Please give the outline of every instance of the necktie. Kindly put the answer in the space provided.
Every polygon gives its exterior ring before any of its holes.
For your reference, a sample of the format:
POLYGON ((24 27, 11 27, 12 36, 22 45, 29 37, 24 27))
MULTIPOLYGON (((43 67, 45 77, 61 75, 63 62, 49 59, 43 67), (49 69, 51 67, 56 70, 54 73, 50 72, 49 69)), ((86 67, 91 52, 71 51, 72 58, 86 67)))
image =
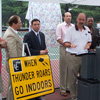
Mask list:
POLYGON ((39 34, 37 34, 37 37, 40 44, 41 46, 41 42, 39 34))

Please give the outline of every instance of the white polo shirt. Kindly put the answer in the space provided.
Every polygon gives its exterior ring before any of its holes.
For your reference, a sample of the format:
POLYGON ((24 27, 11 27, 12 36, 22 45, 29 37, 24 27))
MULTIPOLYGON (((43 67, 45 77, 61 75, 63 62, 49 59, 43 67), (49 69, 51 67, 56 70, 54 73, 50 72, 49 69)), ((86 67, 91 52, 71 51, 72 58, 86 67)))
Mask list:
POLYGON ((63 42, 65 43, 66 42, 70 42, 75 45, 77 45, 77 47, 75 48, 66 48, 67 53, 68 52, 77 54, 88 53, 88 50, 86 49, 84 49, 86 45, 88 42, 92 42, 91 37, 90 31, 88 27, 84 26, 82 31, 78 30, 78 29, 77 25, 75 25, 73 26, 67 30, 65 37, 63 42))

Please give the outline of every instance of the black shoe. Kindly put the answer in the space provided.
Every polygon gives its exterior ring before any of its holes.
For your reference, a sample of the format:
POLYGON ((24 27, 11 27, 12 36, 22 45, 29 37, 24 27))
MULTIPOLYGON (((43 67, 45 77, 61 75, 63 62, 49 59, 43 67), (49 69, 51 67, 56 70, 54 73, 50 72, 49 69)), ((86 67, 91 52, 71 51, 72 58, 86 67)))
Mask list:
POLYGON ((31 100, 43 100, 39 97, 35 97, 37 98, 28 99, 31 100))
POLYGON ((36 100, 43 100, 39 97, 38 97, 36 98, 34 99, 36 100))
POLYGON ((70 93, 69 89, 68 91, 67 89, 66 93, 70 93))

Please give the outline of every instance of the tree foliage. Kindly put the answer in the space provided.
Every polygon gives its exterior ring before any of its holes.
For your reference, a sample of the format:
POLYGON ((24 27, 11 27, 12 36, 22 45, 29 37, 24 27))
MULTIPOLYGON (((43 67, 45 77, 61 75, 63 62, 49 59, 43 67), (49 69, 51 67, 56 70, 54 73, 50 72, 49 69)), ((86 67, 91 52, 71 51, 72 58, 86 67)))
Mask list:
MULTIPOLYGON (((26 22, 25 18, 28 7, 28 2, 21 1, 11 0, 2 0, 2 21, 4 26, 6 26, 9 18, 11 15, 17 15, 21 17, 22 23, 24 27, 26 22)), ((100 7, 96 6, 97 7, 91 6, 86 6, 80 5, 79 4, 77 9, 75 6, 77 6, 77 5, 75 5, 69 4, 69 5, 68 7, 73 9, 71 10, 70 11, 72 15, 72 22, 75 23, 76 23, 76 19, 77 15, 81 12, 85 13, 87 17, 90 16, 94 17, 95 23, 99 22, 100 20, 100 7)), ((66 4, 61 4, 61 7, 62 15, 65 13, 66 9, 66 4)))
POLYGON ((6 26, 8 21, 9 17, 13 15, 17 15, 21 17, 22 23, 24 27, 25 25, 25 17, 27 10, 28 6, 28 2, 17 1, 13 0, 2 0, 2 22, 4 26, 6 26))
MULTIPOLYGON (((78 5, 78 8, 74 8, 76 5, 73 5, 69 4, 69 8, 73 8, 70 12, 71 12, 72 16, 72 22, 75 23, 76 23, 76 19, 77 15, 81 12, 86 14, 86 17, 92 16, 94 19, 95 23, 99 22, 100 20, 100 7, 96 6, 90 6, 82 5, 78 5)), ((64 8, 65 10, 66 8, 65 4, 61 4, 62 12, 62 13, 66 13, 65 12, 64 8)))

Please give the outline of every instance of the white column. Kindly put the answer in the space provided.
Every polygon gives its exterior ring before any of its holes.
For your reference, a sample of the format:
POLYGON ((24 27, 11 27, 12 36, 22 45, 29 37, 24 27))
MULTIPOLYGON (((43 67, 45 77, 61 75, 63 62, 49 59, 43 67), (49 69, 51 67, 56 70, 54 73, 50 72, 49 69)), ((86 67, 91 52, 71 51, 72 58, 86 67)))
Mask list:
POLYGON ((2 0, 0 0, 0 37, 2 37, 2 0))

